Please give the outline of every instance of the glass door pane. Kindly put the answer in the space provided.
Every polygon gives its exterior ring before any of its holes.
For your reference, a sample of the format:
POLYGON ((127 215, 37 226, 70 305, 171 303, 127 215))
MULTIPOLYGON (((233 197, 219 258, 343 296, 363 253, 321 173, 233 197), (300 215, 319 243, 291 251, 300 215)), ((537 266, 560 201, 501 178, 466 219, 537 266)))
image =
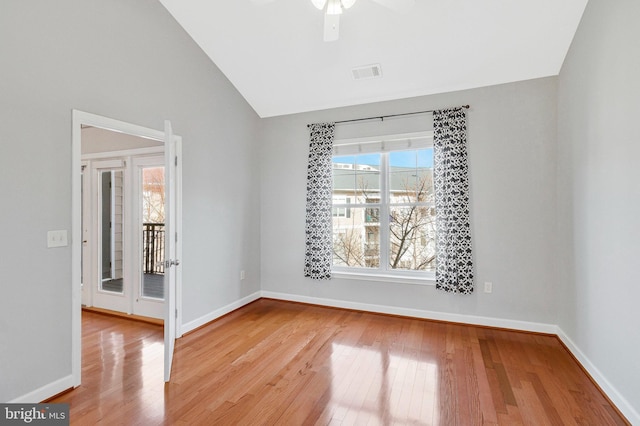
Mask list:
POLYGON ((164 300, 164 285, 165 215, 165 194, 164 167, 143 167, 142 172, 142 227, 143 231, 142 246, 142 268, 143 274, 141 282, 141 297, 164 300))
POLYGON ((108 170, 100 172, 100 194, 99 198, 100 236, 100 246, 101 250, 100 263, 101 278, 100 283, 100 290, 115 293, 122 294, 124 289, 123 280, 123 220, 124 182, 122 170, 108 170))

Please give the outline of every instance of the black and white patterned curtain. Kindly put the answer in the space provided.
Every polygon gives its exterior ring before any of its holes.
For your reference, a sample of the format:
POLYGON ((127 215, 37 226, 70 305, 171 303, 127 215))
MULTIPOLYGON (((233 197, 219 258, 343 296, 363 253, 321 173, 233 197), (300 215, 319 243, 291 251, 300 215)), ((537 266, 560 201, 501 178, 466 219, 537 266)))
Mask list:
POLYGON ((309 125, 310 137, 310 145, 307 180, 306 215, 306 244, 304 276, 315 279, 330 279, 333 253, 332 235, 332 155, 335 123, 317 123, 309 125))
POLYGON ((438 110, 433 112, 434 126, 434 181, 436 212, 436 288, 449 292, 468 294, 473 293, 473 270, 472 247, 469 215, 469 192, 466 135, 466 115, 463 107, 454 109, 438 110))

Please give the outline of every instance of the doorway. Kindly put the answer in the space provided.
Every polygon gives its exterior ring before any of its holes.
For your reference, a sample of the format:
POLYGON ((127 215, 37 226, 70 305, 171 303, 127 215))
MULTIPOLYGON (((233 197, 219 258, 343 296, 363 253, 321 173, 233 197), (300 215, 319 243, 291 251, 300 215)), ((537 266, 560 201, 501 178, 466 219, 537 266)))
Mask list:
MULTIPOLYGON (((82 305, 101 307, 127 313, 163 319, 172 339, 180 336, 181 310, 181 268, 177 267, 181 254, 181 247, 177 238, 181 230, 181 137, 159 131, 79 111, 73 111, 72 163, 73 167, 72 192, 72 371, 75 387, 81 384, 81 313, 82 305), (171 212, 171 222, 167 225, 175 239, 165 238, 164 217, 165 201, 171 212), (165 171, 168 165, 169 173, 167 193, 172 195, 165 200, 163 196, 165 171), (165 242, 172 259, 165 258, 165 242), (164 269, 168 261, 169 273, 164 269), (171 317, 167 306, 171 307, 171 317)), ((165 375, 171 360, 171 354, 165 354, 165 375)), ((165 346, 173 348, 172 340, 165 346)))

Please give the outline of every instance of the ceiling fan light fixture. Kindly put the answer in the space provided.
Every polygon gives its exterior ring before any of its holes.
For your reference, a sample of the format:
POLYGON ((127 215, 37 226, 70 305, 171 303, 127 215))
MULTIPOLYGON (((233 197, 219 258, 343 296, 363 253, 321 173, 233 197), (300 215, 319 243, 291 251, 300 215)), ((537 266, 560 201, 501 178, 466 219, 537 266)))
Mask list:
POLYGON ((352 7, 355 4, 356 0, 341 0, 342 6, 344 9, 348 9, 352 7))
POLYGON ((311 0, 312 4, 318 9, 320 10, 324 9, 327 0, 311 0))
POLYGON ((325 12, 329 15, 337 15, 342 14, 342 7, 341 0, 328 0, 327 11, 325 12))

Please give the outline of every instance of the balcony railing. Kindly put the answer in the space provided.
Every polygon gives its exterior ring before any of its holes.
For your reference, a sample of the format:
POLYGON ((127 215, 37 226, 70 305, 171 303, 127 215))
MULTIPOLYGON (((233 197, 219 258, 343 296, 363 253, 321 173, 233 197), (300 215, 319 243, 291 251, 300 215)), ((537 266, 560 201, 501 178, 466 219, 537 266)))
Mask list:
POLYGON ((164 262, 165 232, 164 223, 143 223, 143 269, 145 274, 164 274, 164 262))
POLYGON ((365 211, 365 223, 369 224, 374 223, 379 223, 380 221, 380 217, 379 219, 380 212, 379 208, 367 208, 365 211))

